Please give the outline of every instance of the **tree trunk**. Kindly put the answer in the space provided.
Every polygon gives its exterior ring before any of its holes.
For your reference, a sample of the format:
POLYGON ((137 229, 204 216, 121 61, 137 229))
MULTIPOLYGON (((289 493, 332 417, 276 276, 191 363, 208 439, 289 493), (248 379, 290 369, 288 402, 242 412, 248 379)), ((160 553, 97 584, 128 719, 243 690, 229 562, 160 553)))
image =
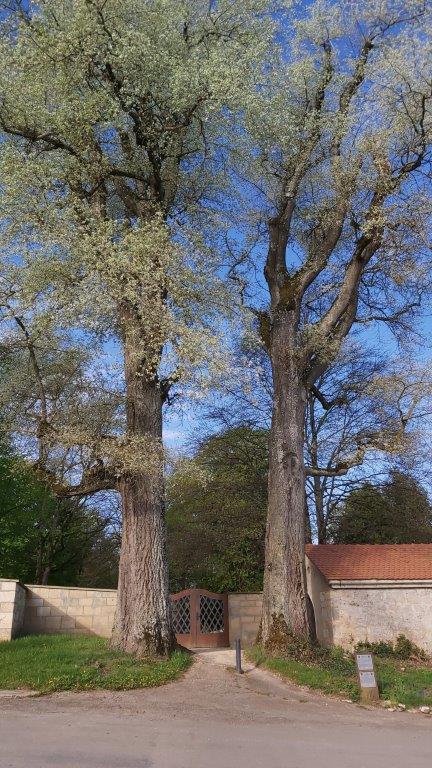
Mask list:
MULTIPOLYGON (((162 460, 158 469, 132 473, 122 478, 120 485, 123 520, 116 617, 112 640, 113 647, 141 656, 167 656, 175 646, 169 595, 162 460)), ((148 381, 142 374, 137 361, 137 354, 131 343, 125 343, 125 362, 128 434, 152 439, 160 444, 162 439, 162 395, 157 381, 148 381)))
POLYGON ((273 375, 274 396, 269 448, 269 464, 268 509, 263 600, 262 637, 264 646, 270 650, 282 649, 291 635, 310 640, 305 567, 305 529, 306 507, 305 503, 304 430, 307 391, 300 379, 295 360, 294 345, 295 329, 290 321, 289 313, 284 313, 273 322, 271 342, 271 356, 273 375))

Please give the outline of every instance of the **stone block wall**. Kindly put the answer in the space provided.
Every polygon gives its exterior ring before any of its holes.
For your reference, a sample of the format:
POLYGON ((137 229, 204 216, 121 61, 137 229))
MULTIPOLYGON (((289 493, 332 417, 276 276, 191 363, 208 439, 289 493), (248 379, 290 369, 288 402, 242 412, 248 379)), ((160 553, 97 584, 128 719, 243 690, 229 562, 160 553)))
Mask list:
POLYGON ((399 634, 403 634, 428 653, 432 655, 432 586, 418 587, 411 586, 401 587, 387 587, 380 584, 373 587, 363 588, 331 588, 331 620, 333 635, 333 643, 351 649, 355 643, 364 641, 375 642, 382 640, 393 643, 399 634))
MULTIPOLYGON (((432 655, 432 585, 369 583, 329 585, 316 568, 307 561, 306 566, 309 592, 314 608, 318 639, 321 644, 327 646, 334 644, 350 649, 358 642, 394 641, 398 635, 403 634, 432 655)), ((0 640, 10 640, 20 634, 93 634, 110 637, 113 625, 116 601, 116 590, 30 585, 24 586, 16 580, 0 579, 0 640)), ((229 594, 228 599, 230 645, 234 645, 239 637, 244 647, 255 643, 261 619, 262 594, 229 594)))
POLYGON ((255 642, 260 625, 262 604, 262 593, 240 593, 238 594, 229 594, 228 598, 229 618, 229 635, 231 647, 235 645, 235 640, 240 639, 243 646, 251 645, 255 642))
MULTIPOLYGON (((92 589, 69 587, 30 585, 21 585, 17 580, 0 580, 0 640, 9 640, 19 634, 93 634, 109 637, 113 628, 116 600, 116 590, 92 589)), ((228 599, 229 611, 229 631, 230 641, 233 646, 236 638, 240 638, 244 646, 250 645, 255 641, 261 619, 262 594, 230 594, 228 599)))
POLYGON ((24 617, 26 592, 24 587, 17 580, 5 579, 0 579, 0 641, 7 641, 12 639, 20 633, 22 626, 24 617))
POLYGON ((23 631, 29 634, 56 634, 60 633, 75 634, 95 634, 110 637, 113 625, 116 600, 116 590, 93 589, 31 585, 27 585, 23 631))

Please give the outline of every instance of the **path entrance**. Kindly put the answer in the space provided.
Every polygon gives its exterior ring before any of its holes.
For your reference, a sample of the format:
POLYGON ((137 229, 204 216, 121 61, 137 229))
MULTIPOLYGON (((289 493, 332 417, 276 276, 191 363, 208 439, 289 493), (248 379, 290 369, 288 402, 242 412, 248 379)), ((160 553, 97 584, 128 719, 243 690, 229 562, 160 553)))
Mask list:
POLYGON ((213 593, 202 589, 188 589, 175 594, 171 595, 174 627, 178 644, 188 648, 223 648, 229 646, 228 595, 224 594, 213 593))

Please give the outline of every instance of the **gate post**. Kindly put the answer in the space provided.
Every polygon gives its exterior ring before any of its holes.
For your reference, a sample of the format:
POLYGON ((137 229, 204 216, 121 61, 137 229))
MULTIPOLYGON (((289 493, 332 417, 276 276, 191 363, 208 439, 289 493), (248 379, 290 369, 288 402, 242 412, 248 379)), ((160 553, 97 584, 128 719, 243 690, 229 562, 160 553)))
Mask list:
POLYGON ((235 640, 236 662, 236 672, 240 674, 243 674, 243 672, 241 664, 241 642, 240 638, 235 640))

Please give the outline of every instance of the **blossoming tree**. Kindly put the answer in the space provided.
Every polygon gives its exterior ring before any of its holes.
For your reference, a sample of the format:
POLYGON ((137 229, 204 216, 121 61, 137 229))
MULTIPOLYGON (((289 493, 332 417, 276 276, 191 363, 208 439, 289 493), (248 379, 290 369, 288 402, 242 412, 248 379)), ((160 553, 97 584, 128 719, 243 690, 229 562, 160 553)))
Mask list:
MULTIPOLYGON (((62 488, 64 495, 87 495, 103 488, 117 489, 122 496, 123 526, 117 610, 113 644, 134 654, 167 654, 174 646, 168 589, 163 491, 162 411, 174 384, 214 363, 218 320, 228 302, 217 273, 218 264, 205 233, 224 183, 221 173, 225 151, 221 136, 225 108, 235 108, 266 40, 263 0, 205 2, 201 0, 121 0, 41 0, 34 5, 16 0, 1 3, 0 62, 0 159, 2 235, 8 238, 27 298, 27 323, 39 312, 54 314, 91 348, 92 335, 112 346, 123 361, 125 429, 113 428, 94 437, 91 418, 59 430, 45 418, 41 454, 63 441, 91 451, 91 467, 62 488)), ((12 295, 10 317, 21 314, 12 295)))
POLYGON ((430 75, 430 6, 416 0, 372 0, 366 3, 318 0, 299 9, 297 5, 279 32, 280 56, 275 55, 267 70, 268 84, 245 109, 246 141, 252 147, 237 169, 242 189, 250 185, 245 198, 264 232, 266 253, 264 271, 270 302, 258 308, 262 341, 272 362, 273 402, 270 447, 269 494, 262 627, 263 642, 269 647, 284 643, 288 635, 310 636, 304 563, 305 503, 304 430, 308 393, 336 357, 345 338, 355 326, 381 322, 391 325, 416 312, 430 278, 430 157, 432 89, 430 75))

